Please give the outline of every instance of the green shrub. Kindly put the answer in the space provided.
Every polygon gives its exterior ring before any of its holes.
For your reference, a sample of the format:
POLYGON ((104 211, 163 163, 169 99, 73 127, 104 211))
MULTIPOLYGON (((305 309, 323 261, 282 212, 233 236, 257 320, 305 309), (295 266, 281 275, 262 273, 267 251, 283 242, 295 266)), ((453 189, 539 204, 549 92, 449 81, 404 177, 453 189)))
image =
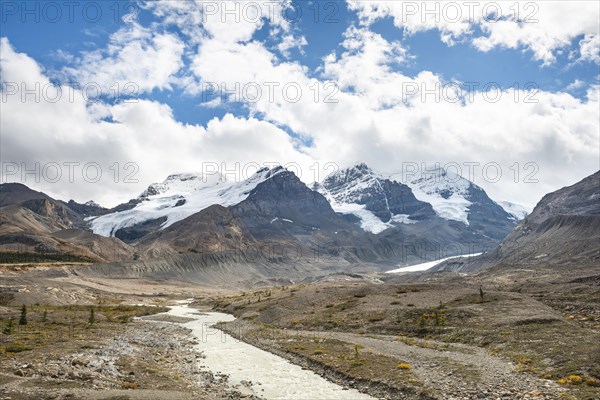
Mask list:
POLYGON ((21 307, 21 312, 19 321, 19 325, 27 325, 27 310, 25 305, 23 303, 22 309, 21 307))

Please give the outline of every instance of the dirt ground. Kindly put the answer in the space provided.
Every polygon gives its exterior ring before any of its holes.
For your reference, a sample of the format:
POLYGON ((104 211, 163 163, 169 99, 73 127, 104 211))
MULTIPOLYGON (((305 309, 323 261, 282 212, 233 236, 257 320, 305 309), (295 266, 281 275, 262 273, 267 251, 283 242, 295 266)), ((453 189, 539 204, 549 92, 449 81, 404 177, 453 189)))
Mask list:
POLYGON ((523 398, 538 399, 598 399, 600 395, 600 288, 595 280, 508 286, 488 281, 461 280, 453 282, 381 283, 336 282, 275 288, 221 297, 208 302, 216 309, 234 314, 240 319, 223 327, 234 335, 273 351, 330 369, 342 374, 349 380, 378 382, 399 390, 446 399, 476 399, 480 398, 507 399, 523 398), (382 357, 394 359, 385 368, 382 357), (408 370, 413 374, 410 380, 403 376, 408 370), (392 367, 406 363, 406 369, 392 367))
POLYGON ((162 318, 152 318, 152 314, 166 310, 162 307, 121 305, 67 306, 40 305, 27 307, 27 325, 19 325, 21 312, 19 308, 2 308, 0 322, 0 398, 41 400, 50 399, 118 399, 122 400, 131 399, 239 399, 242 395, 227 384, 227 377, 203 370, 198 361, 203 357, 192 349, 193 343, 186 330, 162 318), (8 320, 12 317, 14 322, 10 328, 8 320), (90 320, 92 307, 94 311, 93 321, 90 320))
POLYGON ((341 276, 320 282, 235 291, 223 291, 175 281, 115 280, 79 276, 75 268, 64 266, 47 266, 0 272, 0 399, 243 399, 243 392, 229 384, 227 378, 200 368, 202 355, 194 352, 186 330, 161 317, 152 316, 177 300, 193 298, 195 306, 234 314, 239 320, 222 327, 238 338, 289 359, 334 381, 384 399, 600 399, 600 280, 596 269, 539 275, 528 271, 473 277, 459 276, 436 276, 427 280, 378 276, 349 280, 341 276), (22 304, 27 308, 27 325, 19 325, 22 304))

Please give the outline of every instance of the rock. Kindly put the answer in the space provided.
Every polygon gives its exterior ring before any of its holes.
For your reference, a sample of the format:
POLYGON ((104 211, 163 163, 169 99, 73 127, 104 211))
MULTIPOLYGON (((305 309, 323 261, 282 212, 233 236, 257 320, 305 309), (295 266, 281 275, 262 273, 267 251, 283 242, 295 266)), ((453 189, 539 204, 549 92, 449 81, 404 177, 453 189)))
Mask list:
POLYGON ((76 366, 86 366, 90 363, 89 359, 85 358, 75 358, 71 363, 71 365, 76 366))

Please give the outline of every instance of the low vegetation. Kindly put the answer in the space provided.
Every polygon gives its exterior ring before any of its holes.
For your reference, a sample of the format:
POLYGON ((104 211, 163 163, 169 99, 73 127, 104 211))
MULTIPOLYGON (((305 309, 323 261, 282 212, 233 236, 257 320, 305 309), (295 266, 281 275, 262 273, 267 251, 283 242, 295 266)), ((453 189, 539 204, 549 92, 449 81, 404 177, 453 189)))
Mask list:
MULTIPOLYGON (((363 284, 334 284, 271 289, 270 302, 257 304, 256 299, 262 292, 251 293, 243 297, 229 296, 207 303, 216 309, 231 313, 243 319, 275 329, 287 329, 323 332, 351 332, 364 335, 392 335, 405 344, 435 350, 444 350, 451 346, 464 344, 485 349, 488 353, 513 362, 516 371, 558 383, 569 390, 569 395, 583 400, 599 396, 600 366, 600 320, 597 292, 593 285, 578 285, 574 293, 571 285, 554 286, 542 293, 534 286, 497 287, 478 285, 425 284, 377 285, 363 284), (289 297, 290 290, 295 290, 295 296, 289 297)), ((293 342, 284 346, 290 351, 333 363, 326 355, 332 352, 321 343, 313 345, 293 342)), ((362 371, 366 367, 360 350, 361 359, 354 356, 348 358, 346 367, 362 371)), ((392 369, 402 369, 396 361, 392 369)), ((336 360, 336 368, 344 367, 336 360)))

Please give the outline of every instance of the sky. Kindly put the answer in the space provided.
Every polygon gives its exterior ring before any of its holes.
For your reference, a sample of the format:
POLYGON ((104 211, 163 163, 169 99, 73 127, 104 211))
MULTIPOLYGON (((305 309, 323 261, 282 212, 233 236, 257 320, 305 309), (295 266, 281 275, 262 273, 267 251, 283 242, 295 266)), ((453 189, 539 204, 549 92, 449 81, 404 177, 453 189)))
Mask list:
POLYGON ((150 183, 163 181, 169 174, 190 172, 212 174, 218 169, 229 179, 245 179, 261 166, 284 165, 307 183, 323 180, 328 173, 363 162, 382 174, 408 171, 407 180, 438 166, 454 171, 482 186, 494 200, 514 202, 532 208, 546 193, 574 183, 600 169, 600 1, 485 2, 427 1, 178 1, 153 1, 0 2, 0 149, 2 182, 19 182, 63 200, 94 201, 110 207, 138 196, 150 183))

